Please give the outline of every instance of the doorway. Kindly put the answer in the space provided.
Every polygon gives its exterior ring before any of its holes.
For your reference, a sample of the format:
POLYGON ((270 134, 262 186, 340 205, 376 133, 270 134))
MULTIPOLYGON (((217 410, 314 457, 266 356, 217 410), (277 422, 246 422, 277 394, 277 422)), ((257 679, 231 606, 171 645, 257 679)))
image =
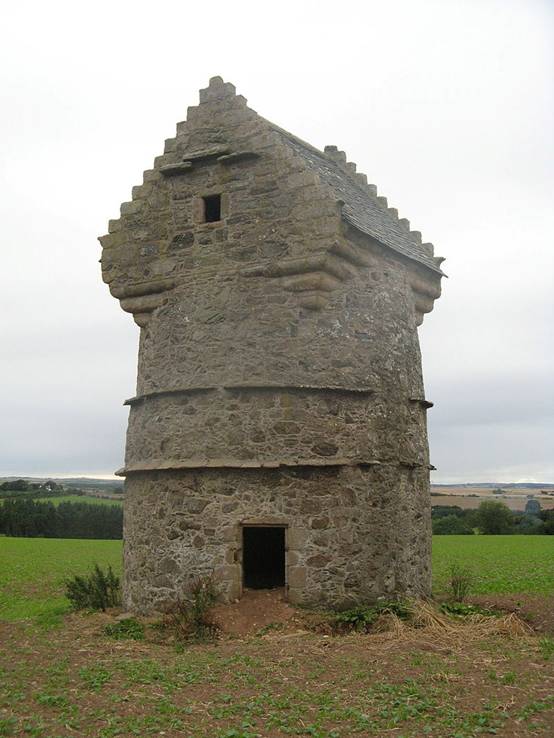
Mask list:
POLYGON ((243 583, 246 588, 259 589, 271 589, 285 586, 285 526, 243 526, 243 583))

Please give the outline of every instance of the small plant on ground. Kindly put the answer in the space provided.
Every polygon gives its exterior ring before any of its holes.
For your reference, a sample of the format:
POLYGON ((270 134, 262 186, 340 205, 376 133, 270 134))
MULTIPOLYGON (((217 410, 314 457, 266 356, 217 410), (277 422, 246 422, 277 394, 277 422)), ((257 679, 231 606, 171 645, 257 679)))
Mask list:
POLYGON ((125 618, 115 623, 106 625, 104 631, 107 635, 117 640, 144 640, 144 626, 134 618, 125 618))
POLYGON ((546 636, 541 638, 539 642, 539 646, 541 651, 541 654, 544 660, 550 660, 554 655, 554 639, 550 637, 546 636))
POLYGON ((446 602, 441 604, 440 609, 443 613, 457 617, 467 617, 472 615, 491 616, 499 616, 499 612, 489 608, 485 608, 477 605, 457 601, 455 602, 446 602))
POLYGON ((204 641, 216 638, 219 628, 216 623, 210 619, 210 612, 217 599, 217 592, 212 576, 206 576, 195 579, 183 598, 175 602, 165 615, 163 623, 164 627, 173 633, 177 641, 204 641))
POLYGON ((341 634, 353 631, 365 633, 369 632, 381 616, 393 615, 402 620, 408 620, 412 612, 409 603, 398 601, 384 601, 374 604, 358 605, 348 609, 336 612, 319 613, 319 618, 308 615, 306 624, 313 629, 319 631, 325 631, 335 634, 341 634))
POLYGON ((259 629, 256 633, 257 636, 264 636, 271 632, 277 632, 282 631, 286 629, 286 624, 282 622, 271 622, 259 629))
POLYGON ((105 572, 99 565, 95 564, 92 572, 84 576, 76 575, 72 578, 65 580, 66 594, 74 610, 100 610, 104 611, 108 608, 117 606, 121 604, 121 594, 120 581, 109 565, 105 572))
POLYGON ((474 583, 475 579, 473 572, 469 567, 454 562, 450 567, 448 584, 450 593, 453 600, 460 603, 466 599, 474 583))

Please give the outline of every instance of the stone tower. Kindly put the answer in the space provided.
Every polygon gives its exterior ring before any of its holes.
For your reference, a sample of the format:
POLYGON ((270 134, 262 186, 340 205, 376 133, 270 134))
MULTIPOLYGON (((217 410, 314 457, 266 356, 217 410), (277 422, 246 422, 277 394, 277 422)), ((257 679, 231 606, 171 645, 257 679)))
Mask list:
POLYGON ((244 587, 283 586, 291 602, 339 606, 384 597, 430 593, 430 496, 426 411, 417 328, 440 294, 441 261, 377 191, 336 146, 316 149, 256 114, 232 85, 215 76, 209 84, 154 163, 101 240, 103 280, 140 327, 137 392, 130 405, 125 462, 124 597, 126 608, 141 612, 161 608, 184 591, 193 577, 213 572, 224 600, 239 597, 244 587))

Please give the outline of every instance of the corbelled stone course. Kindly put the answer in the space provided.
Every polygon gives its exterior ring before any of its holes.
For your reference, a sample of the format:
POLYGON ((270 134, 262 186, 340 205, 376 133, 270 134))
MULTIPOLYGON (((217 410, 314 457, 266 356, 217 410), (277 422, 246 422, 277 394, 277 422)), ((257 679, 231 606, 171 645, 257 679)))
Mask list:
POLYGON ((147 613, 181 596, 193 577, 213 571, 225 599, 242 594, 242 525, 278 525, 286 528, 286 584, 289 598, 296 602, 342 605, 385 595, 426 594, 430 585, 430 509, 426 412, 417 327, 440 294, 440 259, 383 199, 335 146, 321 152, 258 116, 230 85, 215 77, 154 163, 101 240, 103 279, 141 328, 136 396, 128 401, 130 411, 125 464, 126 485, 124 594, 126 607, 147 613), (207 219, 205 198, 216 195, 219 219, 207 219))

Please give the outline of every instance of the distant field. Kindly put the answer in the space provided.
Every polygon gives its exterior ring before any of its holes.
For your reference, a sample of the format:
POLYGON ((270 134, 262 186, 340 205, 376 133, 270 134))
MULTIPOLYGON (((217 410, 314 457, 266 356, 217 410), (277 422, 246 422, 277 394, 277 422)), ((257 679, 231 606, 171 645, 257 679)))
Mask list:
POLYGON ((111 505, 115 505, 122 506, 122 500, 96 497, 92 496, 84 496, 67 494, 58 497, 46 498, 41 498, 37 501, 49 501, 56 505, 58 505, 63 502, 85 502, 90 504, 111 505))
POLYGON ((519 536, 515 535, 495 536, 444 536, 433 536, 433 581, 434 591, 438 592, 444 589, 450 566, 454 562, 466 565, 474 571, 478 578, 472 592, 477 594, 496 593, 554 593, 554 536, 519 536))
MULTIPOLYGON (((122 542, 117 540, 80 540, 0 537, 0 620, 14 621, 26 618, 36 618, 48 621, 67 610, 67 602, 63 596, 63 579, 73 574, 86 572, 96 562, 103 566, 110 565, 120 574, 122 542)), ((457 562, 469 565, 478 577, 473 593, 554 593, 554 536, 435 536, 433 542, 434 589, 436 593, 444 590, 451 562, 457 562)))
MULTIPOLYGON (((103 505, 116 505, 121 506, 123 501, 118 499, 103 498, 91 496, 66 494, 66 495, 47 497, 42 497, 30 498, 35 500, 38 502, 50 502, 57 506, 58 505, 63 502, 98 504, 103 505)), ((0 497, 0 504, 2 504, 4 500, 0 497)), ((17 493, 14 493, 14 497, 16 497, 17 493)))
POLYGON ((554 485, 548 484, 531 486, 505 485, 500 484, 494 485, 489 484, 484 486, 476 485, 449 485, 431 484, 431 491, 444 494, 458 494, 465 495, 476 494, 488 496, 494 494, 495 490, 500 489, 506 494, 525 497, 529 495, 538 496, 543 495, 547 495, 554 492, 554 485))
MULTIPOLYGON (((520 494, 493 495, 490 490, 486 490, 482 494, 474 492, 463 494, 459 492, 450 492, 447 494, 438 494, 438 491, 434 490, 431 500, 431 505, 457 506, 463 509, 476 509, 483 500, 492 499, 505 503, 512 511, 524 512, 527 501, 527 496, 520 494)), ((535 498, 540 504, 543 510, 550 510, 554 509, 554 497, 536 495, 535 498)))
POLYGON ((489 485, 484 486, 472 485, 431 485, 432 499, 432 505, 458 506, 464 509, 476 509, 484 499, 495 499, 503 502, 513 511, 524 512, 528 496, 533 496, 540 504, 543 510, 554 510, 554 487, 550 484, 530 486, 496 485, 489 485), (494 494, 495 489, 503 489, 503 494, 494 494))

